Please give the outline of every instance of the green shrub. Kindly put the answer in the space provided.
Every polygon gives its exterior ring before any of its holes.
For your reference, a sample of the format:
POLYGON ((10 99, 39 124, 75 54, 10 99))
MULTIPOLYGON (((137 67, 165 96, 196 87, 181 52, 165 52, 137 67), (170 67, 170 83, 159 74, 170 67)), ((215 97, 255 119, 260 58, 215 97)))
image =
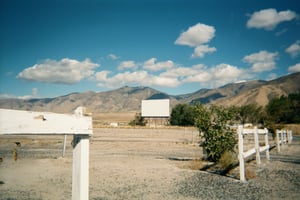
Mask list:
POLYGON ((194 108, 195 112, 195 124, 199 131, 200 136, 204 139, 202 145, 204 149, 207 154, 207 159, 214 162, 218 161, 221 157, 224 152, 229 151, 234 151, 234 147, 236 143, 235 134, 227 125, 229 121, 233 118, 232 113, 227 109, 222 107, 214 106, 214 105, 209 108, 201 104, 196 104, 194 108))

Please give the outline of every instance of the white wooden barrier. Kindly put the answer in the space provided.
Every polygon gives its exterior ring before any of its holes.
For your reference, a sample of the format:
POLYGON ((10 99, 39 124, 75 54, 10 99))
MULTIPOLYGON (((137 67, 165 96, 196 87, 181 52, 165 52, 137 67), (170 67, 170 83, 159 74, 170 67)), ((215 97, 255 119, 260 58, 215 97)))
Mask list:
POLYGON ((276 130, 276 137, 277 151, 280 152, 281 150, 281 146, 283 146, 283 144, 291 144, 293 139, 292 132, 291 130, 276 130))
POLYGON ((270 147, 268 141, 268 129, 257 129, 257 126, 253 129, 244 129, 243 126, 238 126, 237 133, 238 131, 238 140, 239 156, 240 176, 240 180, 244 182, 246 181, 245 174, 245 159, 255 153, 256 155, 256 159, 257 165, 261 164, 260 156, 260 152, 261 152, 265 151, 267 160, 269 160, 270 159, 269 150, 270 147), (255 144, 254 148, 249 149, 248 151, 244 152, 244 135, 246 135, 247 134, 254 134, 254 138, 255 144), (263 134, 265 138, 265 145, 261 147, 259 145, 259 134, 263 134))
POLYGON ((73 135, 73 161, 72 184, 72 200, 89 200, 89 138, 92 134, 92 118, 84 116, 78 112, 73 115, 51 113, 45 112, 36 112, 4 109, 0 109, 0 134, 5 135, 73 135))

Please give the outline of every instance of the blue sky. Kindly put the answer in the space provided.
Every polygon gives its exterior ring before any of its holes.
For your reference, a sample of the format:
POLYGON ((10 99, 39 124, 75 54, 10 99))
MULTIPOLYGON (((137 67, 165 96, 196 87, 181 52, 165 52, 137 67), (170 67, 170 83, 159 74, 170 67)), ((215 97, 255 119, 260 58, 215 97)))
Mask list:
POLYGON ((296 0, 247 0, 239 1, 228 0, 224 5, 215 0, 150 0, 141 1, 92 0, 88 1, 80 0, 69 1, 65 0, 1 0, 0 5, 0 97, 33 98, 53 97, 76 92, 93 91, 97 92, 110 90, 125 86, 148 86, 170 94, 183 94, 197 91, 202 88, 213 88, 232 82, 257 79, 268 80, 295 72, 300 71, 300 7, 296 0))

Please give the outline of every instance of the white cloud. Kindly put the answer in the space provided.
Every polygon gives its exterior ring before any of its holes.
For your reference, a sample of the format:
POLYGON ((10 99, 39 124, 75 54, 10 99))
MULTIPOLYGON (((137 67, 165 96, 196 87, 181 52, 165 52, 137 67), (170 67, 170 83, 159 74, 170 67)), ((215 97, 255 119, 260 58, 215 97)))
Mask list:
POLYGON ((289 67, 288 70, 288 71, 292 73, 296 72, 300 72, 300 63, 298 63, 294 65, 289 67))
POLYGON ((289 10, 277 12, 277 10, 272 8, 268 9, 266 9, 258 11, 253 13, 247 23, 247 27, 250 28, 261 28, 267 30, 272 30, 280 23, 286 21, 290 21, 296 18, 297 16, 298 15, 294 12, 289 10))
POLYGON ((108 73, 109 74, 112 72, 108 71, 104 71, 106 70, 98 72, 95 74, 95 76, 97 80, 102 82, 107 80, 108 73))
POLYGON ((70 84, 74 84, 80 81, 85 78, 91 77, 94 73, 94 68, 98 67, 100 64, 92 63, 88 58, 81 62, 73 59, 65 58, 59 61, 47 59, 41 63, 35 65, 31 67, 25 69, 17 75, 17 78, 32 81, 42 82, 49 83, 70 84))
POLYGON ((156 62, 158 60, 155 58, 150 58, 150 59, 144 62, 143 67, 145 69, 153 71, 158 71, 168 69, 172 69, 170 68, 174 67, 174 65, 173 61, 169 60, 168 61, 156 62))
POLYGON ((212 26, 207 25, 199 23, 189 28, 188 29, 188 30, 182 33, 181 34, 177 39, 175 42, 175 44, 180 45, 186 45, 191 47, 195 47, 209 42, 215 35, 215 28, 212 26))
POLYGON ((18 96, 13 95, 9 94, 0 94, 0 99, 21 99, 26 100, 34 98, 38 98, 38 89, 36 88, 32 88, 31 94, 30 95, 18 96))
POLYGON ((188 76, 182 81, 185 82, 193 82, 206 83, 211 81, 213 75, 207 71, 199 71, 198 73, 188 76))
POLYGON ((137 69, 138 65, 133 61, 124 61, 120 63, 118 67, 119 70, 130 69, 137 69))
POLYGON ((292 56, 290 57, 297 57, 300 53, 300 47, 299 43, 300 45, 300 40, 297 41, 293 44, 288 47, 285 51, 289 54, 292 56))
POLYGON ((96 74, 96 78, 99 82, 98 86, 103 87, 115 88, 118 87, 125 85, 131 84, 135 85, 154 86, 175 87, 179 85, 179 81, 175 78, 162 76, 151 74, 150 74, 146 71, 140 71, 119 73, 113 76, 108 77, 109 72, 108 74, 107 70, 102 72, 97 72, 96 74))
POLYGON ((180 66, 172 61, 168 61, 158 62, 156 58, 152 58, 143 62, 143 70, 131 71, 126 71, 115 74, 111 71, 100 71, 95 74, 95 78, 98 82, 98 87, 117 88, 126 85, 141 85, 145 86, 176 87, 183 84, 192 83, 199 83, 199 85, 207 87, 217 87, 229 83, 235 82, 241 80, 249 79, 250 76, 248 71, 238 68, 238 67, 223 63, 215 66, 209 67, 202 64, 199 64, 189 67, 180 66))
POLYGON ((188 76, 191 76, 196 74, 200 72, 198 71, 205 68, 205 66, 200 64, 201 65, 197 65, 190 68, 186 67, 179 67, 170 69, 162 73, 161 72, 161 76, 176 78, 182 79, 188 76))
POLYGON ((246 74, 244 70, 238 68, 238 67, 223 63, 209 68, 199 68, 197 73, 194 74, 190 76, 187 76, 184 80, 184 82, 198 82, 204 85, 209 85, 215 87, 221 86, 225 84, 234 82, 248 78, 249 75, 246 74))
POLYGON ((216 51, 216 47, 210 47, 207 45, 203 45, 209 42, 215 35, 215 28, 212 26, 207 25, 200 23, 197 24, 188 28, 188 30, 180 34, 180 36, 176 39, 175 44, 180 45, 186 45, 190 47, 195 47, 194 52, 191 56, 193 58, 202 58, 207 53, 211 53, 216 51))
POLYGON ((250 64, 252 64, 251 71, 260 73, 258 72, 270 71, 276 68, 276 64, 275 62, 276 58, 277 60, 278 52, 272 53, 273 52, 261 51, 260 52, 251 54, 246 56, 243 58, 244 62, 246 62, 250 64))
POLYGON ((120 58, 120 57, 114 54, 109 54, 108 57, 109 58, 113 60, 116 60, 120 58))
POLYGON ((207 53, 211 53, 216 51, 216 48, 214 47, 210 47, 207 45, 199 45, 201 46, 197 46, 194 50, 194 52, 191 57, 193 58, 200 57, 200 58, 205 57, 203 56, 207 53))
POLYGON ((277 78, 278 77, 276 73, 270 73, 267 78, 267 80, 273 80, 277 78))
POLYGON ((38 95, 38 88, 32 88, 32 95, 33 97, 37 97, 38 95))

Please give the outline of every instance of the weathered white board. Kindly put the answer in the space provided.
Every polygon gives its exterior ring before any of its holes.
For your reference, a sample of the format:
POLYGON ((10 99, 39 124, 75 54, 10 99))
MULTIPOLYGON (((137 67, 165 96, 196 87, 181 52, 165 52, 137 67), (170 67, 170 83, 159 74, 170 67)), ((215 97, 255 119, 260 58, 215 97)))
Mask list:
MULTIPOLYGON (((31 135, 56 135, 61 134, 65 135, 64 149, 65 148, 66 136, 68 134, 73 135, 73 161, 72 184, 72 200, 85 200, 89 199, 89 138, 92 133, 92 118, 83 116, 82 112, 77 112, 73 115, 51 113, 45 112, 38 112, 14 110, 0 109, 0 135, 18 135, 22 134, 31 135)), ((83 109, 75 109, 79 111, 83 109)))
POLYGON ((40 112, 24 111, 16 110, 0 109, 0 133, 3 134, 72 134, 70 135, 79 134, 92 134, 92 121, 91 117, 86 117, 78 115, 73 115, 61 114, 45 112, 40 112))

